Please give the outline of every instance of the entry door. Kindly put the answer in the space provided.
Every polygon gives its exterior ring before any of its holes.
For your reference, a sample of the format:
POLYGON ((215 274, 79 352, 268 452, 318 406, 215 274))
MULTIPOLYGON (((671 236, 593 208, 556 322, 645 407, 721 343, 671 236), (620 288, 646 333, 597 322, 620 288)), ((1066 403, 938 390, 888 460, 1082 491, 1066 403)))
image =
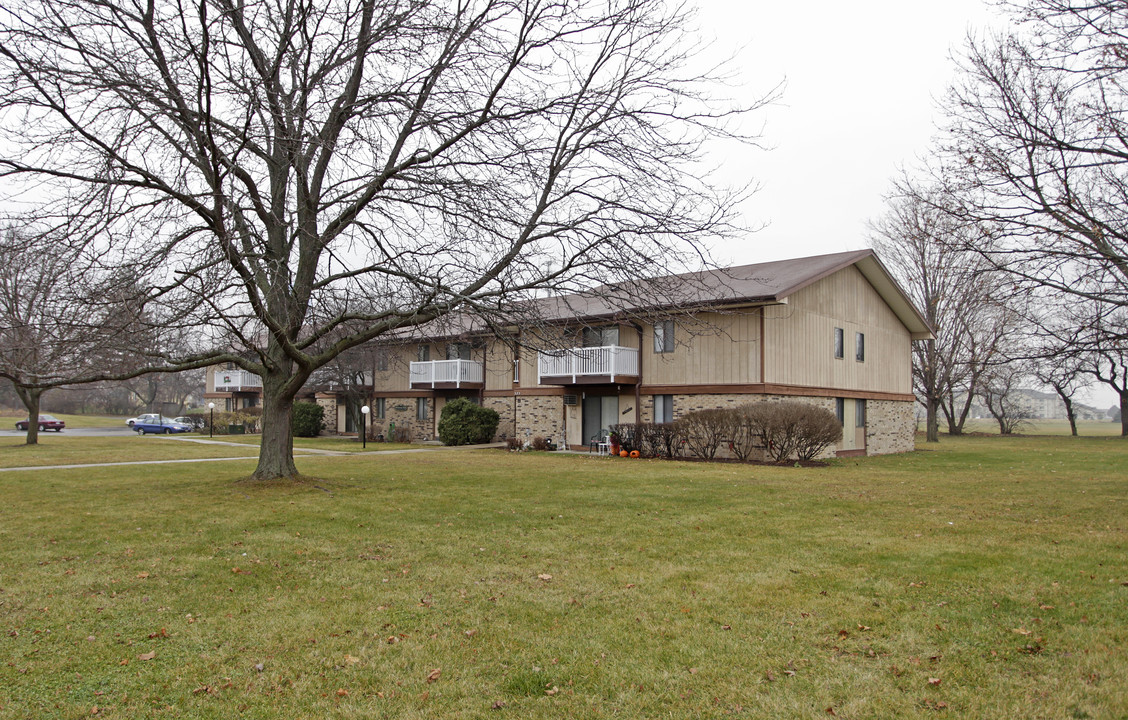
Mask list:
POLYGON ((618 423, 618 395, 604 396, 598 396, 589 394, 584 397, 582 409, 582 420, 583 442, 586 444, 602 430, 608 429, 612 425, 618 423))
POLYGON ((843 401, 843 437, 841 450, 850 450, 865 449, 866 409, 865 400, 848 398, 843 401))

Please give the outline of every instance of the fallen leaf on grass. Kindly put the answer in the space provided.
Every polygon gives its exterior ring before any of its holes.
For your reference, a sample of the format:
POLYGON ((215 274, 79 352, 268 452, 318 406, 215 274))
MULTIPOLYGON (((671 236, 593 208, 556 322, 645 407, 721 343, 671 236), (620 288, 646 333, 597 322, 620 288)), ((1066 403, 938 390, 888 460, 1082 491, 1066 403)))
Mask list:
POLYGON ((139 654, 136 659, 143 661, 147 661, 151 660, 155 658, 155 650, 148 653, 139 654))
POLYGON ((470 638, 474 637, 477 633, 478 631, 474 629, 469 629, 464 632, 464 635, 469 638, 470 638))
POLYGON ((553 580, 553 575, 545 573, 537 574, 537 578, 542 581, 547 582, 553 580))
POLYGON ((494 702, 491 706, 491 710, 499 710, 507 706, 507 702, 500 700, 494 702))
POLYGON ((1012 632, 1025 636, 1028 636, 1032 634, 1032 631, 1027 630, 1024 628, 1020 627, 1018 628, 1012 629, 1012 632))
POLYGON ((427 676, 426 681, 428 684, 436 682, 440 678, 441 672, 441 667, 434 670, 427 676))
POLYGON ((150 573, 144 571, 139 573, 135 576, 139 579, 146 579, 150 577, 150 573))
POLYGON ((345 697, 349 696, 349 692, 347 689, 341 688, 336 691, 336 695, 339 697, 345 697))
POLYGON ((149 639, 162 638, 167 638, 168 636, 167 629, 163 627, 158 631, 150 634, 148 636, 149 639))
POLYGON ((344 657, 346 664, 351 665, 356 664, 360 662, 360 658, 358 657, 346 654, 344 657))
POLYGON ((939 686, 942 682, 940 678, 931 678, 931 677, 927 679, 930 686, 939 686))

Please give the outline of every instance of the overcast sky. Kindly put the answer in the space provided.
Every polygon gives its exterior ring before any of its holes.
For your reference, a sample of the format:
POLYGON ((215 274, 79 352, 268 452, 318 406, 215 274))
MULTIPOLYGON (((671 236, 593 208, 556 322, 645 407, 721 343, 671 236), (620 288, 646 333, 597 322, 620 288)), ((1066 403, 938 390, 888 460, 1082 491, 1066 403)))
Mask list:
POLYGON ((952 52, 960 47, 969 30, 986 27, 997 14, 982 0, 952 0, 924 3, 901 0, 811 0, 802 3, 736 2, 729 0, 698 0, 702 33, 715 37, 719 48, 742 48, 736 63, 747 98, 763 93, 782 80, 786 82, 781 99, 762 113, 764 141, 772 150, 750 150, 724 160, 723 176, 756 181, 762 188, 743 210, 747 223, 768 225, 744 241, 716 249, 719 262, 734 264, 866 248, 866 221, 883 213, 883 196, 898 168, 925 153, 935 128, 936 104, 953 76, 952 52))

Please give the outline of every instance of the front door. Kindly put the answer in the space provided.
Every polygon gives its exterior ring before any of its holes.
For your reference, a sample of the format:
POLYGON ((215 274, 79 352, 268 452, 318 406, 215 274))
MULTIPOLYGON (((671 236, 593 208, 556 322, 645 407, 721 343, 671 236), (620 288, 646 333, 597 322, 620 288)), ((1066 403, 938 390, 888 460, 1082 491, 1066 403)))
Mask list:
POLYGON ((866 410, 866 401, 861 399, 842 399, 843 438, 840 450, 865 450, 866 410))
POLYGON ((603 431, 608 430, 610 426, 619 422, 618 413, 618 395, 601 396, 586 394, 583 401, 582 417, 583 443, 588 443, 595 437, 602 437, 603 431))

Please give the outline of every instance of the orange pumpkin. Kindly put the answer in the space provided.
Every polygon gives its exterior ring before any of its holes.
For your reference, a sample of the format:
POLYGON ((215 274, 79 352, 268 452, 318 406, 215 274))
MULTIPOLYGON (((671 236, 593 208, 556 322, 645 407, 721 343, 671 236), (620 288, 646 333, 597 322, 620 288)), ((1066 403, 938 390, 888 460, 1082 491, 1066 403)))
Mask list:
POLYGON ((628 451, 624 450, 620 451, 619 455, 624 458, 628 457, 628 451))
POLYGON ((639 458, 640 456, 640 452, 636 450, 630 452, 630 457, 633 458, 639 458))

